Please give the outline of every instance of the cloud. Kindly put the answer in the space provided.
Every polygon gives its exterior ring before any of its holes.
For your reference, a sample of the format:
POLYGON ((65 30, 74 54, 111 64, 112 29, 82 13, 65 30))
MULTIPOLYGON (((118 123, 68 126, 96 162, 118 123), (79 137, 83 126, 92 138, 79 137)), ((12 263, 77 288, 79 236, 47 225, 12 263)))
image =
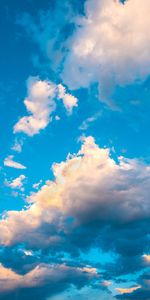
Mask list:
POLYGON ((4 219, 0 221, 0 228, 1 232, 0 243, 6 245, 10 245, 20 243, 27 243, 29 246, 37 248, 51 247, 57 251, 60 247, 66 251, 76 251, 89 247, 99 240, 99 234, 102 238, 100 244, 106 251, 112 249, 123 255, 128 255, 132 257, 143 253, 148 244, 148 230, 147 224, 149 216, 149 202, 150 170, 149 166, 136 159, 129 160, 122 157, 118 158, 118 163, 111 158, 109 149, 98 148, 92 136, 84 139, 83 144, 77 155, 69 156, 66 161, 53 165, 53 170, 56 181, 49 181, 37 192, 32 194, 27 200, 30 204, 27 209, 20 211, 13 211, 6 213, 4 219), (129 236, 135 233, 135 239, 129 236), (84 235, 84 244, 82 241, 84 235), (72 221, 67 221, 71 218, 72 221))
POLYGON ((38 134, 41 130, 46 128, 48 124, 52 121, 52 114, 56 109, 56 97, 62 100, 66 109, 69 113, 73 113, 72 112, 73 107, 77 106, 77 98, 67 93, 65 87, 61 85, 57 85, 47 80, 41 80, 37 77, 30 77, 27 83, 28 91, 28 95, 24 102, 26 108, 29 114, 28 116, 24 116, 15 124, 14 129, 14 133, 23 132, 28 135, 31 136, 38 134))
POLYGON ((39 133, 40 130, 45 128, 48 124, 50 121, 51 117, 51 113, 55 110, 56 106, 54 99, 55 93, 55 87, 51 82, 47 81, 42 81, 37 78, 30 77, 27 84, 28 88, 28 95, 26 99, 24 101, 26 108, 30 115, 28 116, 22 117, 14 127, 14 133, 19 132, 23 132, 30 136, 32 136, 35 134, 39 133))
POLYGON ((79 268, 71 267, 65 265, 49 264, 40 264, 24 275, 18 274, 11 270, 6 268, 1 265, 0 268, 0 295, 1 299, 14 299, 18 298, 25 299, 32 299, 34 298, 42 300, 50 296, 57 294, 73 285, 80 289, 89 282, 93 275, 90 274, 79 268))
POLYGON ((143 257, 144 261, 146 264, 150 264, 150 255, 148 254, 144 254, 143 257))
MULTIPOLYGON (((101 276, 101 282, 112 282, 112 286, 99 284, 99 288, 106 289, 113 289, 113 282, 117 280, 120 276, 128 274, 131 275, 143 270, 148 266, 142 253, 148 253, 149 245, 149 222, 150 212, 149 205, 150 167, 142 161, 138 159, 127 159, 123 157, 119 157, 114 160, 110 150, 106 148, 100 148, 95 142, 93 136, 83 137, 81 147, 77 154, 69 154, 65 161, 53 164, 54 181, 48 181, 37 191, 31 194, 27 199, 27 204, 25 208, 20 211, 9 211, 3 214, 0 224, 0 246, 8 248, 19 247, 19 245, 23 245, 27 251, 46 253, 52 254, 54 258, 58 257, 64 252, 72 258, 76 256, 80 257, 80 253, 87 253, 90 249, 97 248, 105 253, 112 252, 115 258, 113 261, 97 267, 103 270, 101 276)), ((94 264, 90 267, 81 259, 82 266, 82 270, 91 274, 97 274, 97 269, 94 264)), ((143 289, 143 282, 137 282, 135 286, 140 286, 138 293, 143 289)), ((31 263, 32 269, 36 264, 36 260, 31 263)), ((115 296, 120 299, 123 294, 115 296)), ((129 295, 133 295, 138 291, 134 291, 129 295)))
POLYGON ((38 190, 42 183, 42 180, 41 180, 38 182, 33 184, 33 189, 37 189, 38 190))
POLYGON ((113 0, 88 0, 82 2, 82 5, 78 3, 75 10, 73 4, 68 2, 61 4, 59 0, 56 3, 57 10, 50 8, 49 11, 43 12, 42 17, 37 15, 38 23, 33 20, 31 16, 25 14, 20 22, 40 47, 41 51, 48 60, 50 60, 50 64, 53 69, 58 71, 62 79, 63 83, 73 90, 83 87, 89 88, 91 84, 97 83, 100 95, 100 99, 112 106, 111 100, 113 92, 116 86, 122 87, 126 85, 142 82, 149 76, 150 62, 149 58, 150 46, 150 36, 148 30, 150 24, 149 15, 150 5, 149 0, 142 1, 140 0, 129 0, 125 1, 113 0), (79 9, 83 5, 84 9, 79 9), (130 44, 130 52, 128 46, 130 44))
POLYGON ((7 181, 5 182, 6 186, 8 186, 13 189, 25 190, 23 188, 24 181, 26 178, 26 176, 24 175, 20 175, 20 176, 12 180, 11 182, 7 181))
POLYGON ((17 162, 13 160, 14 156, 12 155, 8 156, 7 158, 5 158, 4 162, 4 166, 5 166, 18 169, 26 169, 26 166, 22 165, 22 164, 17 162))
POLYGON ((95 122, 98 118, 100 115, 101 117, 101 112, 99 112, 94 115, 90 117, 83 121, 79 128, 79 129, 85 131, 83 130, 87 130, 91 123, 95 122))
POLYGON ((139 277, 138 280, 139 284, 139 288, 138 288, 134 291, 130 293, 131 292, 121 294, 116 296, 116 299, 131 300, 137 300, 135 299, 144 300, 149 300, 150 290, 150 275, 149 273, 145 273, 139 277))
POLYGON ((19 140, 19 141, 16 139, 13 146, 12 146, 11 150, 12 150, 16 152, 21 153, 23 144, 23 140, 19 140))
POLYGON ((124 4, 120 1, 106 0, 87 0, 85 4, 85 14, 82 18, 77 18, 76 31, 70 39, 69 53, 66 57, 62 77, 64 81, 70 88, 74 89, 82 87, 89 87, 91 83, 98 82, 101 99, 105 102, 110 97, 116 84, 122 86, 136 82, 137 80, 144 81, 149 76, 150 64, 149 58, 150 44, 150 36, 148 30, 150 23, 148 12, 150 8, 150 4, 148 0, 144 1, 138 0, 127 0, 124 4), (128 45, 130 45, 130 52, 128 46, 128 45))
POLYGON ((77 102, 78 102, 77 98, 76 98, 70 94, 66 93, 66 88, 61 84, 59 84, 58 87, 58 95, 61 100, 62 100, 65 107, 68 113, 70 114, 72 113, 72 109, 75 107, 77 107, 77 102))
POLYGON ((128 288, 116 288, 117 291, 122 294, 127 294, 132 293, 138 289, 142 287, 139 285, 140 286, 135 286, 128 288))

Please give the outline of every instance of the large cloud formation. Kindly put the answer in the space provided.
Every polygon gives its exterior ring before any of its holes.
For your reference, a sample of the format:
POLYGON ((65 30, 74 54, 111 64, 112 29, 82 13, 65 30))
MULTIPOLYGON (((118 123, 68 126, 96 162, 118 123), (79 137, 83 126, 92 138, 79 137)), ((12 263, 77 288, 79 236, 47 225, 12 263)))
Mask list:
POLYGON ((64 83, 71 89, 77 89, 83 87, 89 87, 93 83, 97 83, 100 94, 100 99, 110 105, 110 100, 114 90, 115 86, 123 86, 138 82, 142 82, 150 75, 150 62, 149 58, 150 46, 150 36, 149 32, 150 22, 149 16, 150 4, 149 0, 128 0, 124 1, 118 0, 89 0, 81 2, 84 4, 84 13, 82 10, 75 16, 73 5, 75 1, 70 3, 66 2, 62 7, 61 1, 56 1, 57 9, 57 13, 51 9, 42 14, 37 23, 30 16, 25 15, 20 22, 32 36, 35 41, 39 44, 42 52, 51 62, 51 67, 56 69, 61 70, 60 75, 64 83))
POLYGON ((127 84, 131 84, 137 81, 144 81, 146 77, 150 75, 150 62, 149 58, 150 46, 150 36, 149 31, 150 21, 149 16, 150 4, 149 0, 142 1, 140 0, 129 0, 122 2, 118 0, 87 0, 85 3, 85 16, 77 19, 77 28, 69 43, 70 51, 66 58, 62 75, 63 80, 70 87, 74 89, 82 87, 89 87, 91 83, 96 82, 98 83, 102 100, 107 101, 112 92, 115 85, 123 86, 127 84))
MULTIPOLYGON (((60 254, 65 253, 71 257, 84 253, 94 247, 102 250, 106 252, 111 251, 116 254, 116 258, 114 262, 105 265, 101 270, 103 276, 105 280, 109 280, 116 281, 121 275, 130 274, 147 269, 149 265, 149 231, 150 209, 149 196, 150 188, 150 167, 143 162, 137 159, 126 159, 120 156, 114 160, 109 149, 100 148, 95 142, 92 136, 83 139, 83 143, 81 148, 77 154, 68 155, 66 161, 53 165, 53 169, 55 180, 49 181, 37 192, 30 195, 27 200, 29 204, 23 211, 10 211, 5 214, 0 222, 0 244, 5 247, 12 248, 22 245, 28 251, 41 251, 56 256, 60 254)), ((88 269, 82 261, 85 272, 95 275, 96 273, 95 269, 88 269)), ((143 287, 142 283, 139 289, 131 293, 139 293, 143 287)), ((37 264, 33 263, 34 268, 37 264)))

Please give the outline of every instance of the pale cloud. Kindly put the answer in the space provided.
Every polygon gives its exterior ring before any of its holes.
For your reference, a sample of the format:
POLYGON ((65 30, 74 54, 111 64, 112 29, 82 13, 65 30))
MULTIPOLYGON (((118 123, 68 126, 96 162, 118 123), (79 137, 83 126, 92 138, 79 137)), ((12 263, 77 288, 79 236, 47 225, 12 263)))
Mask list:
POLYGON ((18 142, 17 138, 14 143, 14 144, 11 149, 16 152, 20 153, 22 151, 23 141, 24 140, 19 140, 18 142))
POLYGON ((35 189, 39 189, 40 185, 41 187, 42 181, 41 179, 39 182, 33 184, 33 188, 35 189))
POLYGON ((6 159, 5 157, 4 163, 4 167, 5 166, 18 169, 27 169, 25 168, 27 167, 22 164, 18 162, 14 161, 14 156, 13 155, 9 155, 6 159))
POLYGON ((101 285, 105 287, 108 287, 112 285, 112 282, 107 280, 105 280, 101 282, 101 285))
POLYGON ((59 99, 61 99, 62 100, 65 107, 68 113, 71 114, 74 107, 78 107, 77 106, 78 101, 77 98, 66 92, 66 88, 61 84, 59 84, 58 87, 58 95, 59 99))
POLYGON ((83 121, 82 123, 79 127, 80 130, 84 131, 88 129, 90 125, 91 124, 95 122, 101 115, 101 112, 99 112, 97 113, 83 121))
POLYGON ((24 190, 23 185, 26 178, 26 176, 24 175, 20 175, 20 176, 16 178, 11 181, 7 181, 5 182, 6 186, 8 186, 13 189, 18 189, 23 191, 24 190))
POLYGON ((150 1, 148 0, 143 1, 139 0, 127 0, 124 4, 117 0, 87 0, 85 3, 85 15, 76 19, 76 30, 74 34, 70 39, 69 44, 69 51, 64 64, 64 70, 62 73, 62 80, 72 89, 76 89, 82 87, 89 87, 92 82, 98 82, 101 100, 110 103, 110 97, 116 85, 122 86, 136 82, 137 80, 144 81, 150 73, 150 61, 149 57, 150 49, 150 36, 149 32, 150 22, 149 14, 150 8, 150 1))
POLYGON ((37 77, 30 77, 27 83, 28 91, 28 95, 24 102, 26 108, 29 114, 30 115, 22 117, 15 125, 14 128, 14 133, 23 132, 28 135, 32 136, 39 133, 43 129, 45 129, 52 120, 52 113, 56 110, 57 104, 56 99, 62 99, 64 105, 68 113, 72 113, 73 107, 77 106, 77 98, 67 93, 65 87, 61 85, 57 85, 48 80, 41 80, 37 77))
POLYGON ((35 134, 39 133, 40 130, 45 128, 47 126, 51 119, 51 113, 55 110, 56 106, 54 99, 56 90, 55 89, 55 85, 48 81, 42 81, 35 77, 30 77, 27 84, 28 90, 28 95, 26 99, 24 101, 25 106, 30 115, 28 116, 22 117, 14 127, 14 133, 19 132, 23 132, 30 136, 32 136, 35 134))
POLYGON ((60 118, 57 114, 55 117, 56 122, 57 121, 61 120, 60 119, 60 118))

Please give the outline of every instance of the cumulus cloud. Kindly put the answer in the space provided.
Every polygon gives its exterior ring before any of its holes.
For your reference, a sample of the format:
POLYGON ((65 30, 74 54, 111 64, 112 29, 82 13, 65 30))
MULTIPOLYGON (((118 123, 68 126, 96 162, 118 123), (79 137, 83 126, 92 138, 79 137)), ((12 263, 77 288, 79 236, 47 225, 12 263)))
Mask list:
MULTIPOLYGON (((135 241, 129 238, 128 227, 130 223, 130 229, 135 233, 135 227, 134 222, 146 222, 149 217, 149 205, 150 167, 137 160, 130 160, 120 157, 118 163, 111 158, 109 149, 98 148, 92 136, 85 139, 81 148, 77 155, 69 156, 66 161, 53 165, 53 170, 55 177, 55 181, 48 181, 38 192, 34 193, 27 199, 30 205, 27 209, 20 212, 16 211, 12 211, 7 213, 3 220, 0 221, 0 228, 2 233, 0 238, 0 242, 5 245, 11 245, 19 242, 33 245, 36 247, 46 247, 50 246, 56 248, 60 246, 68 248, 66 240, 74 247, 84 247, 89 246, 100 232, 108 246, 113 248, 116 247, 117 251, 124 253, 127 249, 132 249, 135 241), (81 230, 81 236, 79 233, 79 239, 74 239, 75 230, 80 227, 92 232, 94 224, 97 224, 93 235, 84 240, 84 244, 80 244, 82 235, 86 232, 81 230), (108 238, 110 233, 108 229, 121 225, 121 228, 116 231, 112 234, 112 239, 108 238), (68 229, 67 225, 69 217, 73 218, 68 229), (113 234, 117 236, 115 244, 113 234), (24 235, 21 234, 24 230, 24 235)), ((143 223, 143 236, 141 236, 141 231, 136 228, 136 233, 140 242, 136 249, 132 250, 131 254, 138 249, 139 252, 143 251, 143 247, 147 245, 147 228, 143 223), (141 240, 144 236, 145 239, 144 246, 141 240)))
POLYGON ((70 38, 69 51, 64 64, 64 70, 62 74, 63 81, 71 88, 74 89, 82 87, 89 87, 91 83, 98 82, 101 99, 106 102, 110 96, 116 84, 117 85, 123 86, 127 84, 131 84, 137 81, 144 81, 150 72, 150 62, 149 58, 150 46, 150 35, 148 31, 150 24, 149 14, 150 6, 149 0, 142 1, 140 0, 128 0, 123 3, 118 0, 87 0, 85 3, 85 16, 77 18, 76 24, 77 28, 73 36, 70 38))
POLYGON ((30 115, 22 117, 15 125, 14 128, 14 133, 23 132, 28 135, 32 136, 39 133, 42 129, 46 128, 48 124, 52 121, 52 114, 56 108, 56 97, 63 100, 64 105, 67 111, 71 113, 74 106, 77 106, 77 98, 76 98, 69 94, 67 94, 66 89, 62 85, 58 85, 58 86, 50 81, 46 80, 41 80, 37 77, 30 77, 27 83, 28 91, 28 95, 24 102, 26 108, 29 114, 30 115))
MULTIPOLYGON (((52 181, 48 181, 41 187, 39 191, 32 193, 27 199, 28 204, 22 211, 9 211, 5 213, 0 221, 0 245, 6 247, 16 247, 24 244, 25 250, 48 252, 54 255, 58 255, 63 252, 73 257, 94 247, 99 248, 105 252, 112 251, 116 256, 115 261, 104 265, 101 282, 113 282, 118 277, 124 274, 132 274, 138 271, 143 270, 147 267, 149 243, 149 219, 150 215, 149 198, 150 176, 150 166, 137 159, 126 159, 123 157, 119 157, 115 160, 112 158, 110 149, 104 148, 100 148, 95 142, 94 138, 90 136, 82 138, 82 145, 77 154, 69 154, 66 160, 62 162, 53 164, 53 171, 55 179, 52 181)), ((96 276, 97 272, 95 266, 90 267, 83 263, 82 270, 96 276)), ((136 286, 142 286, 136 292, 134 289, 130 295, 142 291, 144 283, 138 281, 136 286)), ((100 287, 108 289, 109 285, 105 284, 105 286, 101 284, 100 287)), ((124 294, 118 295, 118 299, 123 299, 124 294)), ((129 289, 126 294, 128 299, 129 289)), ((34 260, 32 267, 35 266, 34 260)))
POLYGON ((22 164, 17 162, 13 160, 15 158, 13 157, 15 156, 11 155, 9 156, 6 158, 5 158, 4 162, 4 166, 5 166, 18 169, 26 169, 26 166, 22 165, 22 164))
POLYGON ((57 14, 52 8, 38 17, 38 25, 30 15, 25 15, 20 22, 31 35, 34 40, 39 44, 41 51, 50 62, 53 69, 58 70, 63 82, 71 89, 77 89, 83 87, 88 87, 92 84, 97 82, 100 95, 100 99, 112 106, 111 97, 116 86, 123 86, 137 82, 142 82, 149 76, 150 64, 149 56, 150 48, 150 35, 148 29, 150 25, 149 15, 150 5, 149 0, 142 1, 140 0, 128 0, 124 1, 118 0, 85 0, 78 7, 84 5, 84 9, 74 9, 74 4, 67 2, 62 4, 56 0, 57 14))

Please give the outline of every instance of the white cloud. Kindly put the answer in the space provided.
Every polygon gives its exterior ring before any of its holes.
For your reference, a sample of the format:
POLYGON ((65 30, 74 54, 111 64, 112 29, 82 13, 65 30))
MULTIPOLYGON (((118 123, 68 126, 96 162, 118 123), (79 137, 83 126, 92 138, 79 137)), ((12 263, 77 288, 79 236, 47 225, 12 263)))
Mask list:
POLYGON ((30 115, 28 116, 22 117, 14 127, 14 133, 19 132, 23 132, 30 136, 32 136, 35 134, 39 133, 40 130, 45 128, 48 124, 50 121, 51 117, 51 113, 55 110, 56 106, 54 99, 55 93, 56 92, 55 87, 51 82, 47 81, 42 81, 37 78, 30 77, 28 81, 28 95, 26 99, 25 98, 24 103, 30 115))
POLYGON ((66 109, 69 114, 73 113, 72 112, 72 109, 75 107, 77 107, 77 102, 78 102, 77 98, 66 92, 66 88, 61 84, 59 84, 58 87, 58 96, 63 102, 66 109))
POLYGON ((56 98, 62 99, 67 112, 71 113, 73 108, 73 107, 77 106, 77 98, 67 93, 65 88, 61 85, 57 85, 47 80, 43 81, 36 77, 30 77, 27 84, 28 90, 28 95, 24 102, 29 115, 21 118, 14 127, 14 133, 23 132, 28 135, 32 136, 39 133, 42 129, 46 128, 48 124, 52 121, 52 114, 56 108, 57 103, 56 102, 56 98))
POLYGON ((150 23, 149 13, 150 9, 150 0, 128 0, 123 4, 118 0, 87 0, 85 3, 85 16, 77 18, 76 23, 77 29, 70 41, 69 47, 69 51, 64 64, 64 70, 62 74, 62 78, 67 85, 72 89, 83 87, 89 87, 92 82, 98 82, 100 93, 102 100, 106 102, 114 89, 115 85, 123 86, 127 84, 131 84, 138 80, 143 81, 150 73, 150 35, 149 31, 150 23))
POLYGON ((26 178, 26 176, 24 175, 20 175, 20 176, 14 179, 10 182, 11 181, 6 181, 5 184, 11 188, 14 189, 18 189, 23 191, 24 189, 23 187, 24 181, 26 178))
POLYGON ((17 162, 13 160, 14 156, 12 155, 8 156, 7 158, 5 158, 4 162, 4 166, 5 166, 18 169, 26 169, 26 166, 22 165, 22 164, 17 162))

